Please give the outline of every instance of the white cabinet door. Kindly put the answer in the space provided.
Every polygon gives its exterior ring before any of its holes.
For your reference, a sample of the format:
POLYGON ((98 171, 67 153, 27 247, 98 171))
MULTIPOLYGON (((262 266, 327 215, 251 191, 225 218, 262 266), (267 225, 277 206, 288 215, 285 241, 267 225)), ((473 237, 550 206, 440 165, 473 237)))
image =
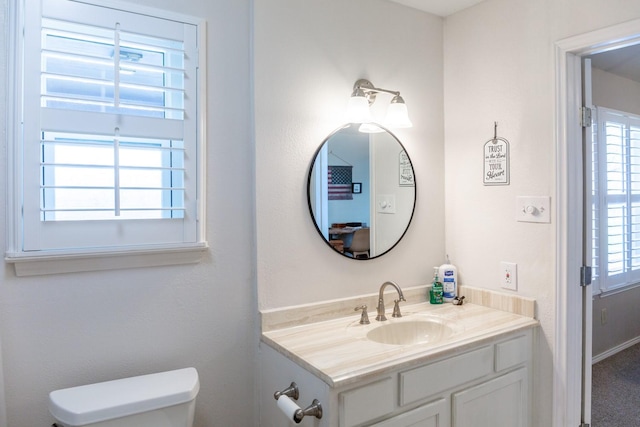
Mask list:
POLYGON ((396 383, 392 377, 387 377, 377 381, 339 394, 340 427, 350 427, 359 426, 374 419, 378 419, 394 411, 393 397, 396 383))
POLYGON ((418 408, 404 413, 379 423, 372 425, 371 427, 450 427, 450 406, 449 399, 441 398, 418 408))
POLYGON ((528 427, 528 393, 527 368, 522 368, 502 376, 477 385, 454 394, 452 407, 454 427, 528 427))

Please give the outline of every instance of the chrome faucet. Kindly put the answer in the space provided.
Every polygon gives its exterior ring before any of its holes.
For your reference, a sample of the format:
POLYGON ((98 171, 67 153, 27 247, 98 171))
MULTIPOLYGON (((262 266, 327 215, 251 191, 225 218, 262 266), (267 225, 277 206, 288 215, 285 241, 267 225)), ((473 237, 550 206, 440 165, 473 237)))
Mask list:
POLYGON ((385 281, 381 286, 379 292, 379 296, 377 308, 377 312, 376 321, 386 321, 384 301, 384 289, 389 285, 393 286, 396 290, 398 292, 399 298, 398 300, 394 300, 395 304, 393 312, 392 317, 402 317, 399 307, 399 301, 406 301, 403 295, 401 288, 395 283, 391 281, 385 281))

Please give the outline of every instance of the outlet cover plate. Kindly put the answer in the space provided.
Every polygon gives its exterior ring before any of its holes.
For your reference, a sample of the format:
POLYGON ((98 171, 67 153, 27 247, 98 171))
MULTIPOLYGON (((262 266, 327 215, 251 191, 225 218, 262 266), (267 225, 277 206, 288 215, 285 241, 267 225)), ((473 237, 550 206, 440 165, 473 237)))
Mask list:
POLYGON ((502 288, 517 291, 517 264, 509 262, 500 262, 500 282, 502 288))

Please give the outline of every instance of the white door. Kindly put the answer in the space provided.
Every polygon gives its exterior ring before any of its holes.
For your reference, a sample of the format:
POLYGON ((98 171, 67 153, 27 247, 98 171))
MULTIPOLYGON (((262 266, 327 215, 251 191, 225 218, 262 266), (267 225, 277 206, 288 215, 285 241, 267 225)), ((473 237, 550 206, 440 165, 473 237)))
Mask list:
POLYGON ((328 179, 327 175, 328 153, 327 144, 324 144, 316 158, 316 163, 313 169, 313 174, 309 182, 309 190, 310 194, 309 199, 310 207, 313 211, 317 227, 322 233, 325 239, 329 242, 328 197, 328 179))
MULTIPOLYGON (((591 424, 592 349, 592 324, 593 308, 592 291, 590 286, 583 286, 582 293, 582 392, 581 417, 584 424, 591 424)), ((593 140, 593 124, 594 118, 590 115, 585 114, 582 119, 587 122, 583 124, 583 144, 582 148, 584 161, 583 168, 583 186, 584 190, 583 205, 584 228, 583 239, 583 266, 591 266, 592 256, 591 246, 592 238, 592 167, 593 162, 591 157, 593 140)), ((582 86, 583 106, 586 111, 594 111, 592 96, 591 59, 582 58, 582 86)))

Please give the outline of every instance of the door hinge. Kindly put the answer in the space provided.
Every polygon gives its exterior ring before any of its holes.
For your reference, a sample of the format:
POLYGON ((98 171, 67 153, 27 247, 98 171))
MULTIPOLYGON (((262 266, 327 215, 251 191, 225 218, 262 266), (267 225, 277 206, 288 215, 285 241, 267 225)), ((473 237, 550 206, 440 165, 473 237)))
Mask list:
POLYGON ((588 266, 581 266, 580 271, 580 286, 585 287, 592 284, 592 267, 588 266))
POLYGON ((587 107, 581 107, 580 116, 581 127, 591 127, 592 119, 592 112, 591 108, 587 107))

